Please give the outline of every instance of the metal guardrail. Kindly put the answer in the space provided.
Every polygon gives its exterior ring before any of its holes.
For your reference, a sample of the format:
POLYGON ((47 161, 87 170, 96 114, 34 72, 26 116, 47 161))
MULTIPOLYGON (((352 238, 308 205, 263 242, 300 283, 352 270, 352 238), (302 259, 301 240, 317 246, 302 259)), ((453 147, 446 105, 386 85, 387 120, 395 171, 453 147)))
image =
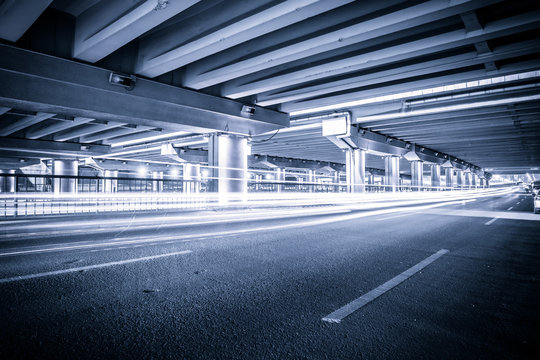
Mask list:
MULTIPOLYGON (((0 217, 106 212, 115 211, 147 211, 165 209, 180 209, 207 208, 221 204, 224 200, 220 194, 207 192, 211 179, 192 180, 184 179, 156 179, 150 178, 40 175, 0 174, 2 189, 0 196, 0 217), (67 188, 72 191, 64 193, 59 191, 67 188)), ((348 194, 348 186, 343 183, 330 183, 295 181, 280 181, 261 179, 247 179, 247 192, 252 195, 261 194, 261 200, 268 201, 269 197, 286 199, 299 193, 310 201, 317 203, 317 197, 324 198, 323 203, 328 203, 333 194, 345 195, 352 199, 358 194, 348 194)), ((456 190, 474 190, 474 186, 448 188, 442 187, 399 185, 395 190, 403 193, 417 191, 426 192, 456 190)), ((393 189, 389 186, 367 184, 359 186, 363 193, 388 193, 393 189)))

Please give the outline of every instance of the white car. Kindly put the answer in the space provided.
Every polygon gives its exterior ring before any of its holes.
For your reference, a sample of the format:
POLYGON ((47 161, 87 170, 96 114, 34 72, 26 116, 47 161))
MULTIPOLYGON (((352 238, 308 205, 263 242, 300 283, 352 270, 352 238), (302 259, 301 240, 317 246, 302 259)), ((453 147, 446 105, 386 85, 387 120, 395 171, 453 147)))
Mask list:
POLYGON ((540 213, 540 194, 537 194, 534 198, 534 213, 540 213))

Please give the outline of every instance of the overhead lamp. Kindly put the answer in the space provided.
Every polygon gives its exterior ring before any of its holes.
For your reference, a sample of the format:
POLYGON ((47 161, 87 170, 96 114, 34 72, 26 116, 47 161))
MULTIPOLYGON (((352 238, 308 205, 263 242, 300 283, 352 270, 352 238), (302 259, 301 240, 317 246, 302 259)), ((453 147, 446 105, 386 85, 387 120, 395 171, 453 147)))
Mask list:
POLYGON ((251 117, 255 115, 256 108, 251 106, 243 105, 241 111, 241 115, 244 116, 251 117))
POLYGON ((110 84, 120 86, 126 88, 127 90, 131 90, 135 87, 136 77, 133 75, 125 75, 112 72, 111 72, 109 76, 109 82, 110 84))

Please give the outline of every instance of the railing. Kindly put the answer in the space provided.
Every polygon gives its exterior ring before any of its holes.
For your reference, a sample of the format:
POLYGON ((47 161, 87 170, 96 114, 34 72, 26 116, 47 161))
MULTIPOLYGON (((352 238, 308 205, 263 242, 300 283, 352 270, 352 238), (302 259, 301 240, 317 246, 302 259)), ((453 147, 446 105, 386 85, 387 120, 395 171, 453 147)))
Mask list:
MULTIPOLYGON (((145 211, 165 209, 181 209, 206 208, 225 204, 223 195, 206 191, 210 188, 210 182, 217 179, 206 178, 198 180, 180 179, 166 179, 118 177, 33 175, 17 174, 0 174, 0 217, 17 216, 119 211, 145 211)), ((252 204, 270 203, 274 200, 300 199, 302 204, 329 204, 339 195, 351 200, 363 200, 352 192, 367 194, 399 192, 397 193, 467 190, 473 190, 479 188, 474 186, 442 187, 400 185, 396 187, 373 184, 357 185, 352 188, 344 183, 320 182, 310 182, 290 180, 278 181, 271 179, 251 178, 247 181, 247 193, 254 196, 250 197, 252 204)), ((231 194, 232 202, 246 204, 242 195, 231 194)))

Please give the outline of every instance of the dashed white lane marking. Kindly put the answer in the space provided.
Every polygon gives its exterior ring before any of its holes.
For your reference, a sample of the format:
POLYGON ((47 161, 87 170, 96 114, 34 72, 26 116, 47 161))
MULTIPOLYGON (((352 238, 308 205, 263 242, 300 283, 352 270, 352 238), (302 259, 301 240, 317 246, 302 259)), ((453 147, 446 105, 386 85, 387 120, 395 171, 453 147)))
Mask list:
POLYGON ((509 211, 513 209, 513 206, 512 206, 508 208, 507 211, 509 211))
POLYGON ((405 271, 388 281, 376 288, 349 303, 321 319, 324 321, 334 323, 339 323, 346 317, 393 288, 423 269, 445 254, 450 250, 442 249, 405 271))
POLYGON ((155 259, 173 256, 187 254, 193 252, 190 250, 186 250, 184 251, 174 252, 157 255, 119 261, 99 264, 80 267, 66 269, 47 272, 25 275, 18 276, 0 279, 0 284, 18 281, 45 277, 65 274, 70 273, 90 270, 132 263, 143 261, 153 260, 155 259))
POLYGON ((513 212, 503 211, 495 211, 473 210, 464 210, 442 209, 430 209, 429 212, 425 211, 419 211, 422 213, 426 213, 432 215, 446 215, 455 216, 474 217, 495 218, 514 220, 536 221, 540 221, 540 216, 536 215, 531 212, 525 212, 517 211, 513 212))
POLYGON ((498 219, 498 217, 495 217, 485 223, 485 225, 490 225, 498 219))

